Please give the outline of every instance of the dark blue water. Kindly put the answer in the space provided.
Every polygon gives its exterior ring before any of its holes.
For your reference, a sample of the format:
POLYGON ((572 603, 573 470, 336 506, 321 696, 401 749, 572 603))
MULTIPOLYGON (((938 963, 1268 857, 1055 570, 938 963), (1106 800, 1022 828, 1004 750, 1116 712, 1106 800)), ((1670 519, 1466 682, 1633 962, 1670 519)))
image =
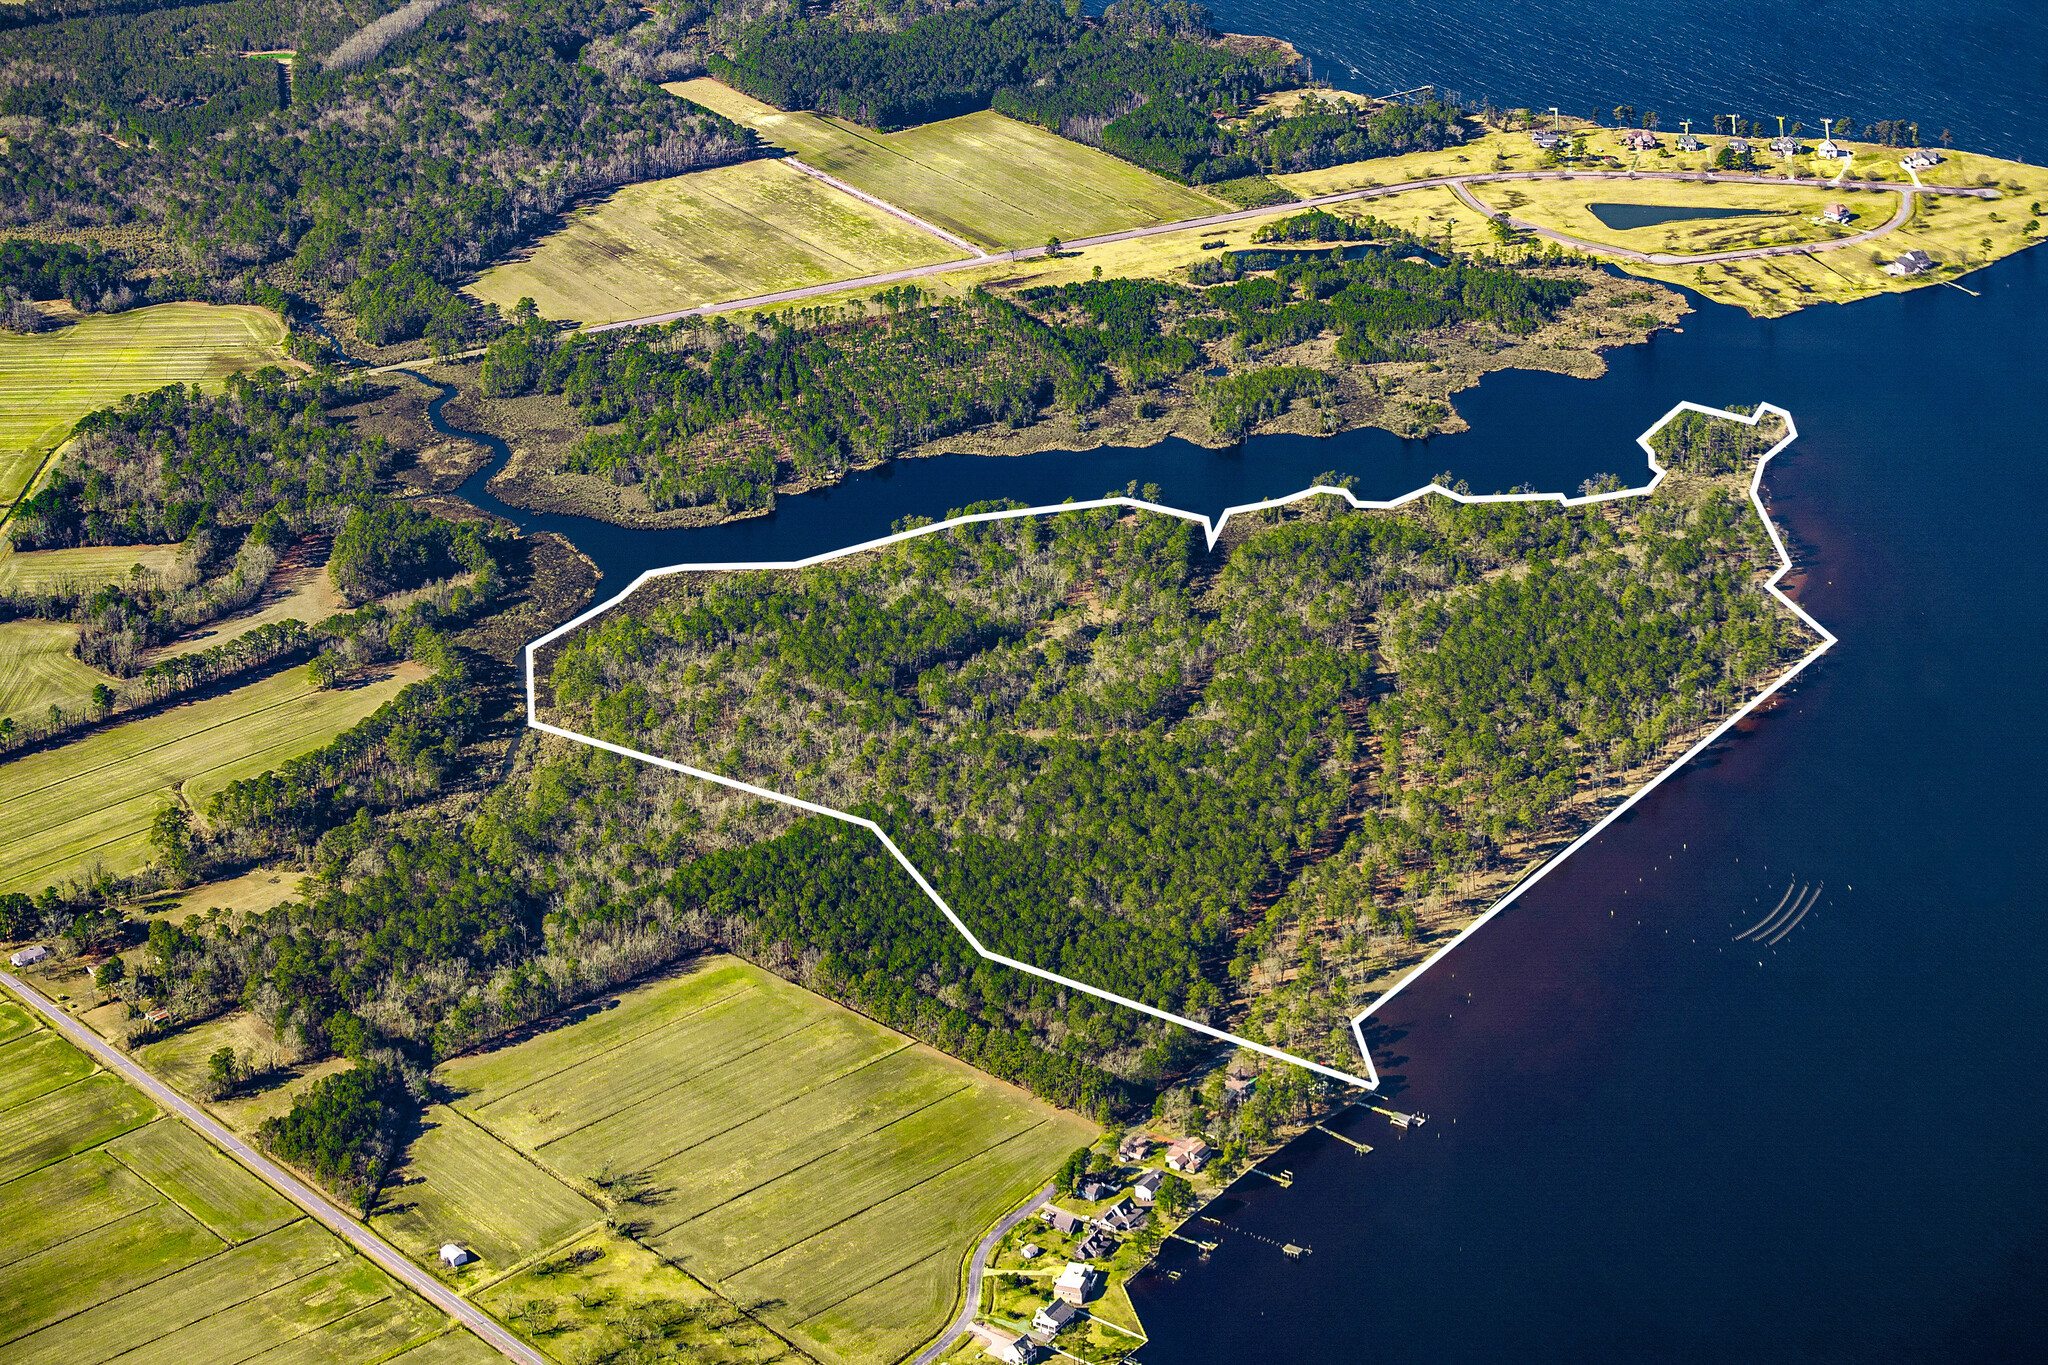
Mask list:
MULTIPOLYGON (((1502 373, 1457 398, 1474 431, 1420 445, 1366 432, 1330 441, 1260 440, 1226 453, 1190 448, 911 462, 781 506, 776 517, 708 531, 638 535, 567 518, 519 519, 566 532, 607 569, 607 591, 654 563, 793 557, 883 532, 895 518, 1004 495, 1039 503, 1156 481, 1169 501, 1204 511, 1294 488, 1329 468, 1357 475, 1364 493, 1398 493, 1447 468, 1476 486, 1570 488, 1592 473, 1641 469, 1632 438, 1675 400, 1780 403, 1795 412, 1803 438, 1774 464, 1767 491, 1804 564, 1800 599, 1843 640, 1779 705, 1676 778, 1399 998, 1375 1030, 1376 1057, 1399 1106, 1433 1116, 1409 1135, 1358 1112, 1337 1125, 1377 1148, 1366 1157, 1315 1133, 1274 1160, 1298 1176, 1291 1190, 1250 1178, 1231 1193, 1216 1254, 1133 1284, 1155 1362, 1919 1362, 2034 1361, 2048 1354, 2048 943, 2033 882, 2048 830, 2040 788, 2048 578, 2041 555, 2048 400, 2036 353, 2048 302, 2048 260, 2038 250, 1944 287, 1762 322, 1707 304, 1676 334, 1613 354, 1601 381, 1502 373), (1796 881, 1825 887, 1808 918, 1773 949, 1734 941, 1796 881), (1240 1231, 1314 1248, 1299 1263, 1240 1231)), ((1230 28, 1284 33, 1312 51, 1348 54, 1364 90, 1435 81, 1505 102, 1712 112, 1916 117, 1971 144, 2035 155, 2047 111, 2048 17, 2020 5, 1815 5, 1299 4, 1217 5, 1230 28)))
POLYGON ((1329 0, 1219 0, 1210 7, 1227 29, 1285 36, 1313 60, 1317 78, 1372 95, 1432 84, 1507 107, 1549 108, 1610 123, 1617 104, 1660 112, 1665 127, 1728 113, 1774 126, 1778 115, 1818 131, 1823 118, 1849 118, 1858 128, 1881 119, 1918 121, 1928 144, 1947 126, 1962 146, 2037 162, 2048 153, 2048 7, 2026 0, 1851 3, 1847 0, 1683 0, 1644 4, 1623 0, 1373 0, 1369 3, 1333 3, 1329 0))

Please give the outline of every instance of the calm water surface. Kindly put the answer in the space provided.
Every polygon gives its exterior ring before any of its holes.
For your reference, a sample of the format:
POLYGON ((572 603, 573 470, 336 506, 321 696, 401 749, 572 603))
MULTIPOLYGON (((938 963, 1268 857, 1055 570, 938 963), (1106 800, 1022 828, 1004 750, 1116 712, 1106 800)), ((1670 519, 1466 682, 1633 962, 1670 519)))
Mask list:
MULTIPOLYGON (((1843 641, 1781 704, 1656 794, 1402 996, 1379 1027, 1375 1052, 1398 1105, 1433 1116, 1411 1135, 1357 1112, 1338 1125, 1377 1148, 1367 1157, 1317 1134, 1274 1159, 1297 1183, 1242 1182, 1224 1206, 1219 1252, 1134 1285, 1155 1364, 1262 1361, 1994 1361, 2042 1359, 2048 1322, 2048 1027, 2041 1004, 2048 954, 2034 882, 2048 826, 2039 789, 2048 584, 2042 558, 2048 407, 2038 356, 2048 270, 2039 251, 1944 287, 1761 323, 1710 304, 1649 345, 1616 353, 1603 380, 1498 374, 1456 400, 1474 431, 1421 444, 1366 431, 1328 441, 1273 439, 1218 453, 1191 447, 910 463, 784 502, 775 517, 700 532, 630 533, 572 518, 516 518, 568 534, 606 569, 606 591, 659 563, 795 557, 885 532, 894 519, 1000 496, 1040 503, 1157 481, 1169 502, 1203 511, 1297 488, 1326 469, 1355 474, 1366 494, 1398 494, 1447 469, 1478 487, 1571 488, 1588 475, 1641 469, 1633 437, 1675 400, 1780 403, 1795 412, 1803 438, 1775 463, 1767 491, 1805 566, 1800 597, 1843 641), (1813 912, 1773 948, 1735 941, 1790 885, 1821 887, 1813 912), (1296 1263, 1242 1232, 1313 1248, 1296 1263)), ((1970 143, 2035 156, 2048 115, 2048 11, 2032 5, 1488 3, 1264 3, 1215 6, 1229 28, 1287 34, 1363 90, 1435 81, 1506 102, 1595 108, 1625 101, 1671 112, 1917 117, 1970 143)))

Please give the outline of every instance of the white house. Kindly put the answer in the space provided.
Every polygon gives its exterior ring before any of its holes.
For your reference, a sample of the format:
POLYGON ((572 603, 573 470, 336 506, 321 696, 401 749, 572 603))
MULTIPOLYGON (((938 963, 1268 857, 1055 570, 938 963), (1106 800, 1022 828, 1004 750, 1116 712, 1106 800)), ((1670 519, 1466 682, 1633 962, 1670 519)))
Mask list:
POLYGON ((44 945, 36 944, 17 951, 10 956, 10 964, 17 968, 26 967, 41 962, 49 956, 48 950, 44 945))
POLYGON ((457 1244, 449 1243, 442 1246, 439 1252, 439 1259, 444 1266, 451 1268, 459 1267, 474 1260, 473 1255, 457 1244))
POLYGON ((1847 159, 1851 153, 1847 149, 1834 142, 1830 137, 1818 144, 1814 154, 1822 160, 1847 159))
POLYGON ((1910 170, 1921 170, 1928 169, 1940 163, 1943 159, 1940 154, 1930 149, 1916 149, 1902 158, 1900 163, 1903 168, 1910 170))
POLYGON ((1132 1196, 1142 1205, 1152 1205, 1159 1189, 1165 1177, 1165 1173, 1158 1170, 1148 1170, 1130 1187, 1132 1196))
POLYGON ((1905 276, 1923 273, 1934 266, 1934 261, 1924 250, 1914 249, 1908 251, 1884 268, 1885 273, 1896 276, 1905 276))
POLYGON ((1698 138, 1688 132, 1682 134, 1677 140, 1678 149, 1685 152, 1697 152, 1703 150, 1703 145, 1698 138))
POLYGON ((1055 1282, 1053 1293, 1057 1299, 1076 1305, 1083 1303, 1104 1280, 1103 1273, 1079 1261, 1068 1263, 1055 1282))
POLYGON ((1564 140, 1559 134, 1554 131, 1546 129, 1539 129, 1532 132, 1531 137, 1535 146, 1546 151, 1553 150, 1561 146, 1564 140))
POLYGON ((1033 1243, 1026 1243, 1019 1250, 1020 1259, 1027 1261, 1035 1259, 1043 1253, 1043 1249, 1033 1243))
POLYGON ((1839 225, 1845 225, 1852 221, 1854 215, 1846 204, 1832 203, 1826 209, 1821 216, 1822 220, 1827 223, 1839 225))
POLYGON ((1057 1299, 1038 1309, 1033 1318, 1034 1329, 1055 1335, 1080 1315, 1081 1309, 1075 1304, 1064 1300, 1057 1299))
POLYGON ((1772 141, 1771 150, 1782 157, 1789 159, 1797 155, 1799 150, 1799 144, 1797 139, 1787 136, 1780 136, 1772 141))

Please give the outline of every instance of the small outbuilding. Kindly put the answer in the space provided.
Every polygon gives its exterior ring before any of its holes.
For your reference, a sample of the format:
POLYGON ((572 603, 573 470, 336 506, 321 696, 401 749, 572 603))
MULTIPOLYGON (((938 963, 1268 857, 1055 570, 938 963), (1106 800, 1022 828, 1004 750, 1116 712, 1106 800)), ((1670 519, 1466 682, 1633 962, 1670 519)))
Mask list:
POLYGON ((464 1248, 456 1244, 451 1243, 442 1245, 439 1252, 439 1259, 443 1265, 449 1268, 456 1268, 475 1260, 474 1256, 464 1248))
POLYGON ((1026 1243, 1019 1250, 1020 1259, 1027 1261, 1033 1260, 1043 1254, 1043 1249, 1034 1243, 1026 1243))
POLYGON ((21 968, 36 964, 46 959, 49 955, 48 948, 39 944, 34 944, 14 952, 9 959, 12 967, 21 968))

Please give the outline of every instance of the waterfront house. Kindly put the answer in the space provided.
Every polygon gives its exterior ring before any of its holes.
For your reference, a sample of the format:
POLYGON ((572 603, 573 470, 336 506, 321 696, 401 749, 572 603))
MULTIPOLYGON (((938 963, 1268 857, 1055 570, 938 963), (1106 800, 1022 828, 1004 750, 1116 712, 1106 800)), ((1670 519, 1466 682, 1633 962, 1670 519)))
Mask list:
POLYGON ((1060 1299, 1055 1300, 1039 1308, 1033 1317, 1033 1326, 1037 1330, 1056 1335, 1080 1315, 1081 1310, 1077 1304, 1060 1299))
POLYGON ((1127 1234, 1142 1228, 1149 1219, 1149 1214, 1127 1196, 1100 1215, 1097 1221, 1099 1225, 1112 1231, 1127 1234))
POLYGON ((1824 222, 1839 225, 1845 225, 1852 221, 1854 215, 1846 204, 1833 203, 1828 206, 1821 216, 1824 222))
POLYGON ((1816 147, 1815 154, 1819 159, 1828 160, 1846 159, 1851 153, 1846 149, 1829 138, 1824 140, 1816 147))
POLYGON ((1040 1347, 1028 1337, 988 1324, 977 1321, 970 1326, 969 1333, 982 1345, 986 1355, 1007 1365, 1028 1365, 1037 1360, 1040 1347))
POLYGON ((1546 129, 1537 129, 1531 133, 1531 140, 1537 148, 1547 151, 1555 150, 1563 144, 1564 140, 1559 134, 1554 131, 1546 129))
POLYGON ((17 951, 11 955, 10 962, 13 967, 21 968, 37 964, 49 956, 48 950, 44 945, 36 944, 17 951))
POLYGON ((1166 1173, 1155 1169, 1146 1171, 1131 1187, 1131 1193, 1138 1203, 1144 1205, 1153 1204, 1166 1173))
POLYGON ((1625 146, 1634 151, 1646 151, 1656 149, 1660 144, 1654 133, 1646 129, 1632 129, 1623 133, 1622 140, 1625 146))
POLYGON ((1067 1236, 1076 1235, 1087 1227, 1086 1220, 1076 1215, 1054 1206, 1048 1205, 1043 1211, 1041 1216, 1055 1231, 1067 1236))
POLYGON ((1687 152, 1698 152, 1703 150, 1703 145, 1698 138, 1688 132, 1681 135, 1677 140, 1677 146, 1680 151, 1687 152))
POLYGON ((1055 1282, 1053 1291, 1056 1299, 1079 1306, 1097 1290, 1106 1279, 1103 1273, 1079 1261, 1074 1261, 1067 1264, 1055 1282))
POLYGON ((1908 276, 1923 273, 1934 266, 1934 261, 1924 250, 1914 249, 1908 251, 1884 268, 1885 273, 1896 276, 1908 276))
POLYGON ((1083 1261, 1105 1259, 1114 1254, 1118 1246, 1117 1240, 1105 1229, 1095 1227, 1089 1234, 1076 1248, 1074 1254, 1083 1261))
POLYGON ((1749 143, 1745 138, 1732 138, 1728 145, 1728 149, 1733 155, 1741 156, 1749 154, 1751 148, 1749 143))
POLYGON ((1940 154, 1930 149, 1916 149, 1902 158, 1900 163, 1903 168, 1914 171, 1928 169, 1940 163, 1943 159, 1940 154))
POLYGON ((1770 150, 1784 158, 1789 159, 1797 155, 1800 149, 1798 140, 1789 136, 1780 136, 1772 141, 1770 150))
POLYGON ((439 1258, 442 1264, 449 1268, 456 1268, 468 1263, 475 1259, 467 1250, 456 1244, 451 1243, 442 1245, 439 1252, 439 1258))
POLYGON ((1141 1132, 1134 1132, 1127 1135, 1119 1144, 1116 1155, 1119 1162, 1133 1162, 1143 1160, 1156 1144, 1156 1140, 1149 1134, 1141 1132))
POLYGON ((1166 1158, 1166 1165, 1174 1171, 1188 1174, 1199 1172, 1214 1155, 1214 1150, 1203 1139, 1190 1137, 1178 1140, 1169 1146, 1166 1158))

